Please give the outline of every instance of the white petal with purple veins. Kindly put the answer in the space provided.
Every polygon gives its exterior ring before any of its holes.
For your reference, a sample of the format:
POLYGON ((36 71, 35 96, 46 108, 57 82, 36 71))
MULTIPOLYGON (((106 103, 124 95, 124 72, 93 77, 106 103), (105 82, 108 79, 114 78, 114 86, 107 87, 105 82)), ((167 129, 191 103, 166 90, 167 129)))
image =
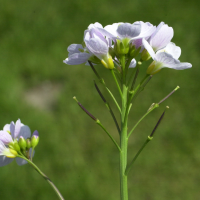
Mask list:
POLYGON ((69 56, 69 58, 66 58, 63 62, 66 64, 73 65, 77 65, 87 62, 87 61, 91 55, 92 54, 86 53, 82 52, 84 53, 75 53, 69 56))
POLYGON ((143 38, 142 42, 145 48, 151 56, 153 60, 155 57, 155 53, 153 49, 147 41, 143 38))
POLYGON ((84 52, 83 46, 80 44, 71 44, 67 49, 68 53, 69 51, 69 56, 72 54, 76 53, 80 53, 80 50, 78 49, 82 49, 84 52))
POLYGON ((86 43, 87 48, 96 56, 101 60, 102 58, 108 54, 108 47, 106 43, 101 40, 97 38, 93 38, 88 41, 85 41, 86 43))
POLYGON ((135 37, 139 35, 141 31, 141 26, 139 22, 135 22, 137 23, 131 24, 127 23, 121 24, 118 26, 117 31, 118 35, 121 39, 126 38, 130 38, 130 39, 135 37))
POLYGON ((165 52, 161 52, 157 54, 156 55, 155 60, 158 62, 162 63, 163 67, 162 65, 162 68, 166 67, 168 68, 172 68, 177 70, 181 70, 189 68, 190 68, 193 66, 189 63, 182 63, 178 60, 174 58, 173 57, 173 56, 165 52))
POLYGON ((163 24, 162 21, 158 27, 157 26, 157 31, 152 35, 149 42, 152 47, 155 50, 153 51, 157 51, 163 48, 170 42, 173 37, 174 34, 173 29, 174 28, 170 27, 166 24, 163 24))
POLYGON ((6 131, 0 131, 0 142, 1 140, 4 144, 8 144, 13 141, 13 140, 10 134, 6 131))
POLYGON ((22 125, 21 128, 20 132, 18 137, 22 136, 24 139, 30 138, 31 134, 31 131, 29 127, 25 125, 22 125))
POLYGON ((178 59, 180 57, 181 53, 181 48, 175 45, 174 43, 170 42, 165 48, 158 51, 157 53, 161 52, 165 52, 170 54, 174 57, 172 58, 178 59))

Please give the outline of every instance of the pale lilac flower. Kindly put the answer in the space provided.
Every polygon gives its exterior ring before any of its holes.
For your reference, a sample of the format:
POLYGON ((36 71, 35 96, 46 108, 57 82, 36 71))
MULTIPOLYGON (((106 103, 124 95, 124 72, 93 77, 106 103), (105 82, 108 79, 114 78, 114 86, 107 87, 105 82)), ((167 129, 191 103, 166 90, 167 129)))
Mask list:
POLYGON ((141 26, 140 22, 136 22, 132 24, 128 23, 115 23, 111 25, 108 25, 103 28, 98 28, 102 34, 108 38, 113 40, 115 43, 117 39, 118 40, 127 40, 127 43, 129 43, 133 40, 140 34, 141 30, 141 26))
POLYGON ((0 140, 0 166, 4 166, 12 162, 13 160, 13 158, 15 158, 17 154, 17 152, 13 150, 6 147, 4 143, 0 140))
POLYGON ((80 64, 85 63, 89 60, 89 58, 93 56, 92 53, 91 53, 85 48, 80 44, 72 44, 67 48, 69 49, 67 49, 69 53, 68 56, 70 56, 63 61, 66 64, 72 65, 76 65, 80 64))
POLYGON ((91 39, 93 38, 100 39, 105 39, 101 33, 99 32, 97 28, 103 28, 101 24, 97 22, 95 24, 91 24, 89 25, 87 30, 84 31, 84 36, 83 40, 84 40, 86 46, 84 47, 80 44, 73 44, 69 46, 67 50, 68 50, 69 54, 68 53, 68 58, 66 58, 63 62, 66 64, 72 65, 76 65, 84 63, 87 65, 87 61, 89 60, 97 64, 101 62, 97 59, 98 58, 101 60, 98 55, 96 58, 95 52, 91 51, 90 50, 87 46, 88 43, 85 42, 87 42, 91 39))
POLYGON ((142 40, 144 37, 147 41, 151 35, 156 31, 156 26, 153 26, 151 23, 147 22, 145 23, 141 21, 139 21, 139 22, 141 26, 141 31, 139 35, 138 34, 137 38, 132 41, 132 43, 135 47, 137 50, 140 46, 141 48, 141 52, 144 48, 143 45, 142 40))
POLYGON ((157 52, 157 51, 166 47, 169 43, 173 37, 174 33, 173 28, 168 26, 168 25, 163 22, 162 22, 157 26, 156 30, 151 36, 148 40, 143 39, 143 44, 147 51, 151 54, 151 51, 157 52))
MULTIPOLYGON (((17 123, 11 122, 10 124, 6 124, 3 129, 4 130, 0 131, 0 141, 6 146, 13 145, 16 140, 17 142, 19 138, 22 137, 26 140, 28 138, 30 138, 31 134, 30 128, 27 126, 21 123, 20 119, 19 119, 15 122, 17 123)), ((7 164, 5 163, 9 164, 12 160, 5 158, 5 156, 3 156, 3 159, 0 155, 0 166, 3 166, 7 164)), ((16 161, 18 165, 22 165, 28 163, 24 159, 16 157, 16 161)), ((32 151, 30 148, 30 152, 32 151)))
POLYGON ((91 29, 90 31, 86 33, 85 38, 85 42, 86 46, 90 52, 98 58, 105 67, 109 69, 113 69, 114 67, 113 61, 111 56, 109 53, 109 47, 108 42, 102 34, 96 29, 91 29))
POLYGON ((178 47, 173 43, 170 42, 166 47, 160 50, 155 53, 152 51, 149 52, 153 60, 154 60, 148 68, 147 70, 147 74, 151 74, 152 75, 158 72, 163 68, 170 68, 178 70, 182 70, 185 69, 190 68, 193 66, 189 63, 182 63, 177 59, 179 58, 181 54, 181 50, 180 47, 178 47))

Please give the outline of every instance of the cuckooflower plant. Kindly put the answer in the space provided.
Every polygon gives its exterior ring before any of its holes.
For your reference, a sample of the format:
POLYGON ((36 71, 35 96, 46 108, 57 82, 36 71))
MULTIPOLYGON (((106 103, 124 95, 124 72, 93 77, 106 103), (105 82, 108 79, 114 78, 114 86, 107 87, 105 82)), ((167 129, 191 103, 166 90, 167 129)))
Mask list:
POLYGON ((18 119, 15 124, 13 121, 9 124, 6 124, 3 129, 3 130, 0 131, 0 167, 4 166, 10 163, 15 159, 16 159, 18 165, 22 165, 28 163, 49 183, 56 193, 58 195, 59 199, 64 200, 64 199, 59 191, 50 179, 32 162, 32 158, 34 155, 34 148, 38 145, 39 139, 39 134, 37 130, 33 132, 32 137, 31 136, 31 132, 29 127, 21 123, 20 119, 18 119))
MULTIPOLYGON (((193 67, 190 63, 182 63, 178 60, 181 54, 181 49, 171 42, 174 33, 173 29, 163 22, 160 23, 157 27, 148 22, 137 21, 132 24, 120 22, 105 26, 105 27, 98 23, 91 24, 84 33, 84 47, 89 54, 94 56, 99 59, 104 66, 111 71, 113 78, 118 90, 121 101, 120 104, 110 90, 107 86, 103 78, 99 74, 94 65, 100 63, 92 59, 88 54, 88 58, 85 57, 84 62, 88 62, 100 82, 105 88, 110 95, 118 110, 120 117, 120 122, 117 120, 110 104, 105 98, 95 81, 94 85, 98 93, 105 104, 113 119, 113 121, 119 134, 120 142, 116 142, 112 135, 103 125, 99 119, 94 116, 74 97, 74 98, 83 111, 93 119, 105 132, 111 140, 119 153, 120 171, 120 194, 121 200, 128 200, 128 175, 136 160, 148 142, 152 140, 155 132, 164 116, 166 111, 169 107, 167 105, 150 135, 132 159, 132 161, 128 163, 127 156, 128 142, 129 138, 135 130, 138 125, 144 118, 161 104, 179 88, 178 86, 164 98, 157 103, 153 103, 147 110, 147 111, 132 128, 129 128, 128 119, 134 99, 137 98, 144 89, 155 74, 165 67, 179 70, 193 67), (145 62, 150 59, 154 60, 147 69, 143 79, 138 82, 138 78, 139 70, 145 62)), ((68 49, 69 53, 69 57, 63 62, 67 64, 72 64, 68 61, 71 59, 71 53, 68 49)), ((80 64, 80 58, 73 57, 74 61, 73 64, 76 63, 75 58, 80 64)))

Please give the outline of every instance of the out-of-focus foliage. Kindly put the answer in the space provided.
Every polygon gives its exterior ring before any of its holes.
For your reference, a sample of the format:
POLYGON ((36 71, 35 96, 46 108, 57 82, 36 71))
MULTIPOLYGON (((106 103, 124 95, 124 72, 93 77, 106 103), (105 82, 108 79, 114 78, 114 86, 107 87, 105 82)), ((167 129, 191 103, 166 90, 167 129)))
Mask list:
MULTIPOLYGON (((199 199, 200 194, 199 190, 200 178, 199 172, 200 158, 199 135, 200 106, 199 79, 200 31, 199 14, 200 2, 192 0, 147 1, 135 0, 123 2, 118 0, 106 1, 78 0, 70 1, 52 0, 32 1, 22 0, 14 1, 1 1, 0 12, 0 85, 1 96, 0 101, 0 127, 20 118, 23 123, 28 125, 33 132, 36 128, 40 134, 40 142, 36 150, 34 161, 52 180, 66 199, 79 200, 114 200, 119 199, 119 180, 118 169, 119 165, 118 154, 115 147, 104 132, 78 107, 72 97, 77 96, 78 100, 105 125, 118 141, 117 131, 107 110, 94 88, 93 81, 96 77, 88 65, 68 66, 61 62, 67 57, 67 46, 72 43, 81 43, 83 38, 83 32, 90 23, 99 22, 104 26, 116 22, 148 21, 155 25, 163 21, 174 28, 175 35, 172 41, 182 48, 181 61, 193 63, 193 68, 188 70, 180 71, 165 69, 155 75, 133 106, 129 122, 129 130, 153 102, 158 102, 178 85, 182 88, 175 93, 139 125, 130 139, 129 160, 136 152, 153 128, 166 105, 170 107, 152 142, 148 144, 137 161, 129 177, 129 187, 130 199, 151 200, 180 200, 199 199)), ((0 169, 0 199, 6 199, 53 200, 57 198, 48 184, 28 165, 20 167, 14 162, 0 169)), ((96 66, 97 70, 105 79, 107 84, 114 94, 118 94, 110 72, 101 66, 96 66)), ((118 112, 104 89, 100 86, 116 112, 118 112)), ((142 78, 147 66, 143 66, 139 78, 142 78)))

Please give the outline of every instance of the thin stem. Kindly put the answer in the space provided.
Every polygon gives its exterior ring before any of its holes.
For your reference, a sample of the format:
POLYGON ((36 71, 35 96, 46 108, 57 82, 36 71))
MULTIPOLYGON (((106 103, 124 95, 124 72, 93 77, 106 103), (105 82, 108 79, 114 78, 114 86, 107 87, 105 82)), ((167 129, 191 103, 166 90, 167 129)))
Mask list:
POLYGON ((95 69, 93 65, 89 60, 88 62, 90 65, 93 71, 99 80, 103 85, 106 89, 112 98, 115 103, 117 107, 121 114, 121 109, 113 94, 111 92, 107 87, 104 80, 102 79, 104 78, 101 78, 97 71, 95 69))
POLYGON ((59 199, 64 200, 63 196, 61 194, 57 188, 54 184, 41 170, 32 162, 28 159, 22 155, 23 156, 19 155, 17 156, 27 161, 40 175, 49 183, 56 193, 58 195, 59 199))
POLYGON ((125 174, 128 175, 128 174, 130 170, 137 158, 140 154, 149 141, 150 141, 154 138, 149 136, 148 136, 147 140, 145 142, 139 150, 129 165, 127 166, 125 174))
POLYGON ((100 119, 98 119, 91 114, 87 109, 83 107, 81 103, 75 98, 77 97, 73 97, 73 98, 78 104, 85 113, 89 116, 103 129, 108 135, 114 143, 119 150, 120 152, 121 150, 119 146, 114 139, 110 134, 104 127, 99 120, 100 119))
POLYGON ((139 120, 131 130, 128 135, 128 139, 132 133, 141 121, 151 112, 156 108, 160 106, 158 104, 154 104, 153 107, 148 110, 139 120))
POLYGON ((168 98, 177 90, 181 87, 178 86, 170 93, 157 104, 160 104, 166 100, 168 98))
POLYGON ((112 98, 120 113, 121 113, 121 109, 117 101, 114 96, 108 88, 104 85, 106 89, 112 98))
MULTIPOLYGON (((139 150, 129 165, 127 166, 125 174, 128 175, 129 172, 135 161, 141 152, 147 144, 147 143, 153 139, 153 136, 158 127, 162 120, 165 114, 166 110, 167 109, 170 107, 166 106, 166 108, 160 117, 154 128, 152 132, 145 142, 139 150)), ((151 110, 155 108, 155 107, 151 109, 151 110)))
POLYGON ((110 70, 114 79, 118 89, 121 97, 122 97, 122 92, 116 77, 113 69, 110 70))
POLYGON ((94 80, 95 87, 100 96, 104 102, 110 113, 114 121, 119 134, 120 134, 120 129, 116 118, 109 104, 106 100, 104 96, 103 95, 95 82, 94 80))
POLYGON ((114 139, 110 134, 101 123, 98 119, 96 122, 107 134, 113 142, 120 152, 121 152, 121 149, 117 143, 114 139))

